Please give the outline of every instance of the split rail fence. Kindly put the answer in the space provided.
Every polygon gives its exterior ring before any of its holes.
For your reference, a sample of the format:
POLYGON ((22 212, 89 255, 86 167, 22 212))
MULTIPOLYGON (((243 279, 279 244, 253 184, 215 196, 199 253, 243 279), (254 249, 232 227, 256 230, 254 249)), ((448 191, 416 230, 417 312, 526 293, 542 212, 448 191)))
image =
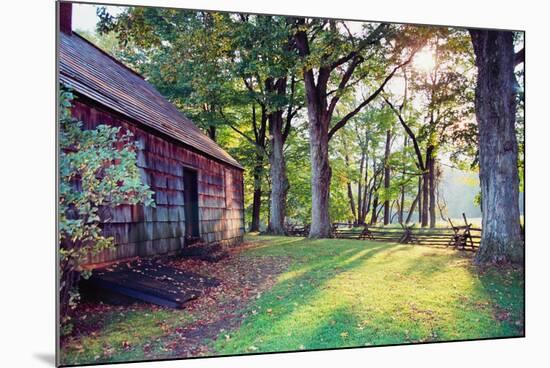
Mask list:
MULTIPOLYGON (((480 243, 482 229, 474 227, 470 224, 459 226, 432 228, 402 227, 360 226, 354 226, 347 223, 333 223, 332 234, 334 238, 366 240, 389 242, 395 242, 405 244, 415 244, 452 247, 456 249, 471 251, 476 251, 480 243)), ((294 236, 307 236, 310 227, 306 226, 294 226, 288 229, 288 234, 294 236)))

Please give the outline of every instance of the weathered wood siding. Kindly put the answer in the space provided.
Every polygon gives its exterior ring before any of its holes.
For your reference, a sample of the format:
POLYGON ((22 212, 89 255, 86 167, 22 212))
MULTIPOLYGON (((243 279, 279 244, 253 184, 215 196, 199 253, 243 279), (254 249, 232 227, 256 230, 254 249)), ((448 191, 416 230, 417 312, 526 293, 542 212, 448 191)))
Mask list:
POLYGON ((242 170, 189 149, 176 141, 155 134, 119 115, 106 110, 89 100, 78 97, 74 102, 72 112, 74 117, 82 121, 88 130, 100 124, 106 124, 130 130, 141 144, 141 149, 138 153, 138 164, 143 179, 155 193, 156 208, 140 206, 122 205, 114 209, 105 209, 102 214, 104 235, 114 236, 117 247, 95 256, 90 256, 89 264, 107 262, 139 256, 173 253, 185 246, 185 224, 183 167, 191 168, 197 170, 198 184, 200 237, 207 242, 219 242, 223 245, 230 245, 240 242, 244 233, 243 182, 242 170))

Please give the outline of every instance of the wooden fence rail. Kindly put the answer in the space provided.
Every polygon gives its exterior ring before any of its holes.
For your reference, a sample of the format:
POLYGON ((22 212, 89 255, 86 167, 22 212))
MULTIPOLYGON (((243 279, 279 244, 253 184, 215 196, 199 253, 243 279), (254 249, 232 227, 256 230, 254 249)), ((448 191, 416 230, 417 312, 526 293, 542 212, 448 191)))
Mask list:
MULTIPOLYGON (((354 226, 347 223, 333 223, 332 233, 335 238, 379 241, 390 242, 396 242, 404 244, 416 244, 440 246, 448 246, 458 249, 470 251, 476 251, 480 242, 482 229, 473 227, 469 224, 461 226, 434 228, 397 227, 363 226, 354 226)), ((309 229, 309 225, 303 226, 294 226, 287 229, 288 235, 295 236, 307 236, 309 229)))

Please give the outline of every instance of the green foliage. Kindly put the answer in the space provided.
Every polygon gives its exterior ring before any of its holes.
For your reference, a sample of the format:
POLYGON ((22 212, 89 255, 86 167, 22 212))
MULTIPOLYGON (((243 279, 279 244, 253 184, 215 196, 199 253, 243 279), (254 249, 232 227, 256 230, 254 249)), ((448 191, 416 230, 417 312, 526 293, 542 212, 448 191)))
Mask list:
POLYGON ((80 266, 91 256, 114 246, 112 237, 106 237, 102 234, 101 223, 110 219, 102 218, 102 211, 107 208, 113 208, 122 204, 143 204, 149 206, 155 206, 152 198, 153 192, 142 182, 136 162, 136 155, 139 148, 130 131, 124 132, 120 128, 101 125, 94 129, 85 130, 81 122, 71 117, 71 102, 74 96, 68 88, 60 87, 59 148, 59 263, 60 289, 62 297, 61 305, 64 316, 79 302, 79 295, 77 286, 79 274, 87 279, 91 272, 82 270, 80 266))
MULTIPOLYGON (((394 67, 404 61, 414 49, 434 57, 434 68, 424 70, 415 66, 415 60, 397 72, 382 93, 399 109, 416 136, 420 149, 425 157, 428 146, 433 146, 433 156, 441 162, 449 159, 454 166, 466 171, 475 171, 477 164, 477 124, 473 111, 475 68, 471 41, 467 31, 455 28, 366 23, 359 27, 344 21, 312 18, 301 19, 278 16, 224 13, 176 9, 129 7, 114 18, 100 8, 99 35, 86 36, 115 53, 117 57, 145 75, 157 89, 209 134, 214 134, 218 143, 245 166, 245 221, 250 222, 254 185, 253 174, 260 161, 262 178, 261 223, 267 224, 271 181, 269 174, 270 132, 261 137, 260 116, 278 110, 297 112, 292 121, 292 129, 285 145, 285 157, 290 188, 287 200, 287 217, 290 222, 309 222, 311 205, 311 170, 303 163, 309 163, 307 120, 302 74, 304 67, 317 71, 352 53, 357 55, 330 72, 326 93, 328 101, 337 96, 339 100, 332 114, 329 129, 357 107, 375 89, 394 67), (304 30, 310 41, 309 55, 300 58, 293 45, 295 32, 304 30), (284 76, 288 78, 286 93, 277 94, 266 84, 284 76), (345 85, 339 85, 352 61, 360 62, 345 85), (295 79, 295 93, 291 101, 289 90, 290 79, 295 79), (252 123, 252 105, 256 110, 256 124, 252 123), (113 39, 119 40, 118 49, 113 45, 113 39)), ((391 180, 389 189, 375 182, 370 184, 369 194, 392 203, 392 212, 404 192, 403 208, 408 209, 416 196, 419 174, 413 146, 391 110, 378 98, 365 107, 334 135, 330 143, 330 161, 332 176, 330 210, 333 220, 352 218, 346 183, 351 183, 356 202, 360 183, 366 179, 360 172, 361 156, 368 157, 367 182, 383 164, 386 129, 392 131, 391 153, 387 164, 390 168, 391 180)), ((520 66, 517 70, 519 84, 517 129, 520 152, 518 166, 523 169, 523 70, 520 66)), ((524 41, 518 33, 515 41, 518 46, 524 41)), ((524 185, 523 170, 520 170, 520 187, 524 185)))
POLYGON ((305 224, 310 223, 311 215, 311 170, 308 164, 310 156, 307 126, 305 123, 295 125, 293 133, 287 141, 287 148, 285 153, 287 162, 288 179, 290 183, 290 189, 287 199, 287 216, 290 221, 305 224))

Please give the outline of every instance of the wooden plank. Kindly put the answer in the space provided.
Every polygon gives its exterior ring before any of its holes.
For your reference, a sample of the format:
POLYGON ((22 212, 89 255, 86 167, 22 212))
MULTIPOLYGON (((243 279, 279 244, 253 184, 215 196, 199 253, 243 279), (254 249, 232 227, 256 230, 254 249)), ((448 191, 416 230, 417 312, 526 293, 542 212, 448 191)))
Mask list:
POLYGON ((166 266, 152 260, 139 260, 130 263, 118 264, 96 271, 88 281, 90 285, 100 289, 104 289, 140 300, 173 308, 182 308, 184 303, 201 295, 205 288, 220 285, 217 280, 166 266))

